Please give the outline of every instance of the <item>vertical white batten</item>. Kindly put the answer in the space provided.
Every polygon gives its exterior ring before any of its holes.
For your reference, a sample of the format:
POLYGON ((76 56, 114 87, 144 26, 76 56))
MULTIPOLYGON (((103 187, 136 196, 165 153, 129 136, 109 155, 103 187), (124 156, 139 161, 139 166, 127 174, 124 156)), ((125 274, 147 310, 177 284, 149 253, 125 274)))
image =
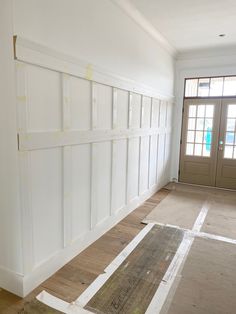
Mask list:
MULTIPOLYGON (((71 146, 64 146, 63 149, 63 193, 62 197, 63 201, 63 224, 64 236, 63 234, 64 248, 71 244, 72 238, 72 192, 71 194, 72 188, 72 150, 71 146)), ((62 84, 62 121, 63 131, 68 131, 71 127, 71 109, 70 88, 69 83, 70 77, 65 74, 61 74, 62 84)))
MULTIPOLYGON (((33 269, 34 264, 33 231, 33 227, 32 220, 33 222, 32 212, 31 189, 30 160, 30 152, 27 151, 23 152, 18 151, 18 155, 19 159, 20 179, 20 196, 21 204, 22 222, 22 226, 23 264, 24 274, 30 273, 33 269)), ((25 134, 28 130, 28 101, 27 84, 28 80, 27 69, 26 65, 23 63, 16 62, 16 70, 17 82, 19 82, 17 85, 17 107, 18 117, 17 121, 19 133, 24 132, 25 134)))

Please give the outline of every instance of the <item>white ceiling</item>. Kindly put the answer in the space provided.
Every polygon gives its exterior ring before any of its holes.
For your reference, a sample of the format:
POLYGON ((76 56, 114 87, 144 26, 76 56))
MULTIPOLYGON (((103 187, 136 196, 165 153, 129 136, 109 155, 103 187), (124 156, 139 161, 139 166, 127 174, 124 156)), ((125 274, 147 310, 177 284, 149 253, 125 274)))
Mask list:
POLYGON ((198 49, 203 49, 215 47, 221 47, 236 46, 236 0, 129 0, 130 3, 144 16, 147 21, 155 27, 155 29, 165 37, 172 46, 180 52, 198 49), (226 36, 221 38, 217 35, 224 33, 226 36))

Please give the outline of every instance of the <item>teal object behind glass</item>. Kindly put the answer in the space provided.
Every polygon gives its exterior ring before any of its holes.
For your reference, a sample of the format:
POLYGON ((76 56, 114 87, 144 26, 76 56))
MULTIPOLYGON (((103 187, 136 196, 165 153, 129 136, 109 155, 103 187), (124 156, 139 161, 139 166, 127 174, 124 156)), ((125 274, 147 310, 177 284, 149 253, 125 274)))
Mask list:
POLYGON ((212 136, 211 128, 208 127, 207 130, 205 137, 206 145, 206 150, 209 151, 211 150, 211 146, 212 136))

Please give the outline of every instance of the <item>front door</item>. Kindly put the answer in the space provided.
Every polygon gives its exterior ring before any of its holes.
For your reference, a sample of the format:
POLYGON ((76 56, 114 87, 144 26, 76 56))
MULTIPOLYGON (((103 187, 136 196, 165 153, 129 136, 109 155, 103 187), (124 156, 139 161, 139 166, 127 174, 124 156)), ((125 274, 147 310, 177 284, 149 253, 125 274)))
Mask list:
POLYGON ((236 189, 236 99, 223 98, 202 99, 186 99, 184 102, 184 108, 182 132, 180 164, 180 181, 182 182, 203 185, 214 186, 232 189, 236 189))
POLYGON ((220 118, 221 106, 221 99, 188 99, 184 101, 184 109, 182 131, 180 167, 180 180, 181 182, 213 186, 215 185, 216 177, 218 142, 220 118))
POLYGON ((222 102, 221 117, 221 121, 219 131, 218 156, 217 166, 216 185, 218 187, 228 188, 231 189, 236 189, 236 99, 223 99, 222 102))

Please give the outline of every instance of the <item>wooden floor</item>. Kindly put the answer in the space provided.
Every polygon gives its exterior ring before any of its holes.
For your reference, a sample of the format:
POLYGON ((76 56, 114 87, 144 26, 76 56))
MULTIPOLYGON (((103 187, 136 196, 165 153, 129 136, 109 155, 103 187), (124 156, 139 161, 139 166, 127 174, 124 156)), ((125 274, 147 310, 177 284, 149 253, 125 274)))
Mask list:
POLYGON ((184 236, 184 230, 163 226, 154 225, 150 231, 113 274, 97 292, 87 304, 84 308, 94 313, 124 313, 129 314, 140 313, 145 313, 157 290, 181 243, 184 236))
POLYGON ((124 219, 94 243, 42 284, 29 295, 23 299, 0 289, 0 313, 5 314, 22 313, 20 314, 59 313, 48 308, 36 300, 35 296, 39 294, 43 289, 54 295, 68 302, 74 301, 94 280, 111 262, 139 232, 144 226, 141 222, 147 214, 151 212, 153 209, 170 191, 162 189, 124 219))

